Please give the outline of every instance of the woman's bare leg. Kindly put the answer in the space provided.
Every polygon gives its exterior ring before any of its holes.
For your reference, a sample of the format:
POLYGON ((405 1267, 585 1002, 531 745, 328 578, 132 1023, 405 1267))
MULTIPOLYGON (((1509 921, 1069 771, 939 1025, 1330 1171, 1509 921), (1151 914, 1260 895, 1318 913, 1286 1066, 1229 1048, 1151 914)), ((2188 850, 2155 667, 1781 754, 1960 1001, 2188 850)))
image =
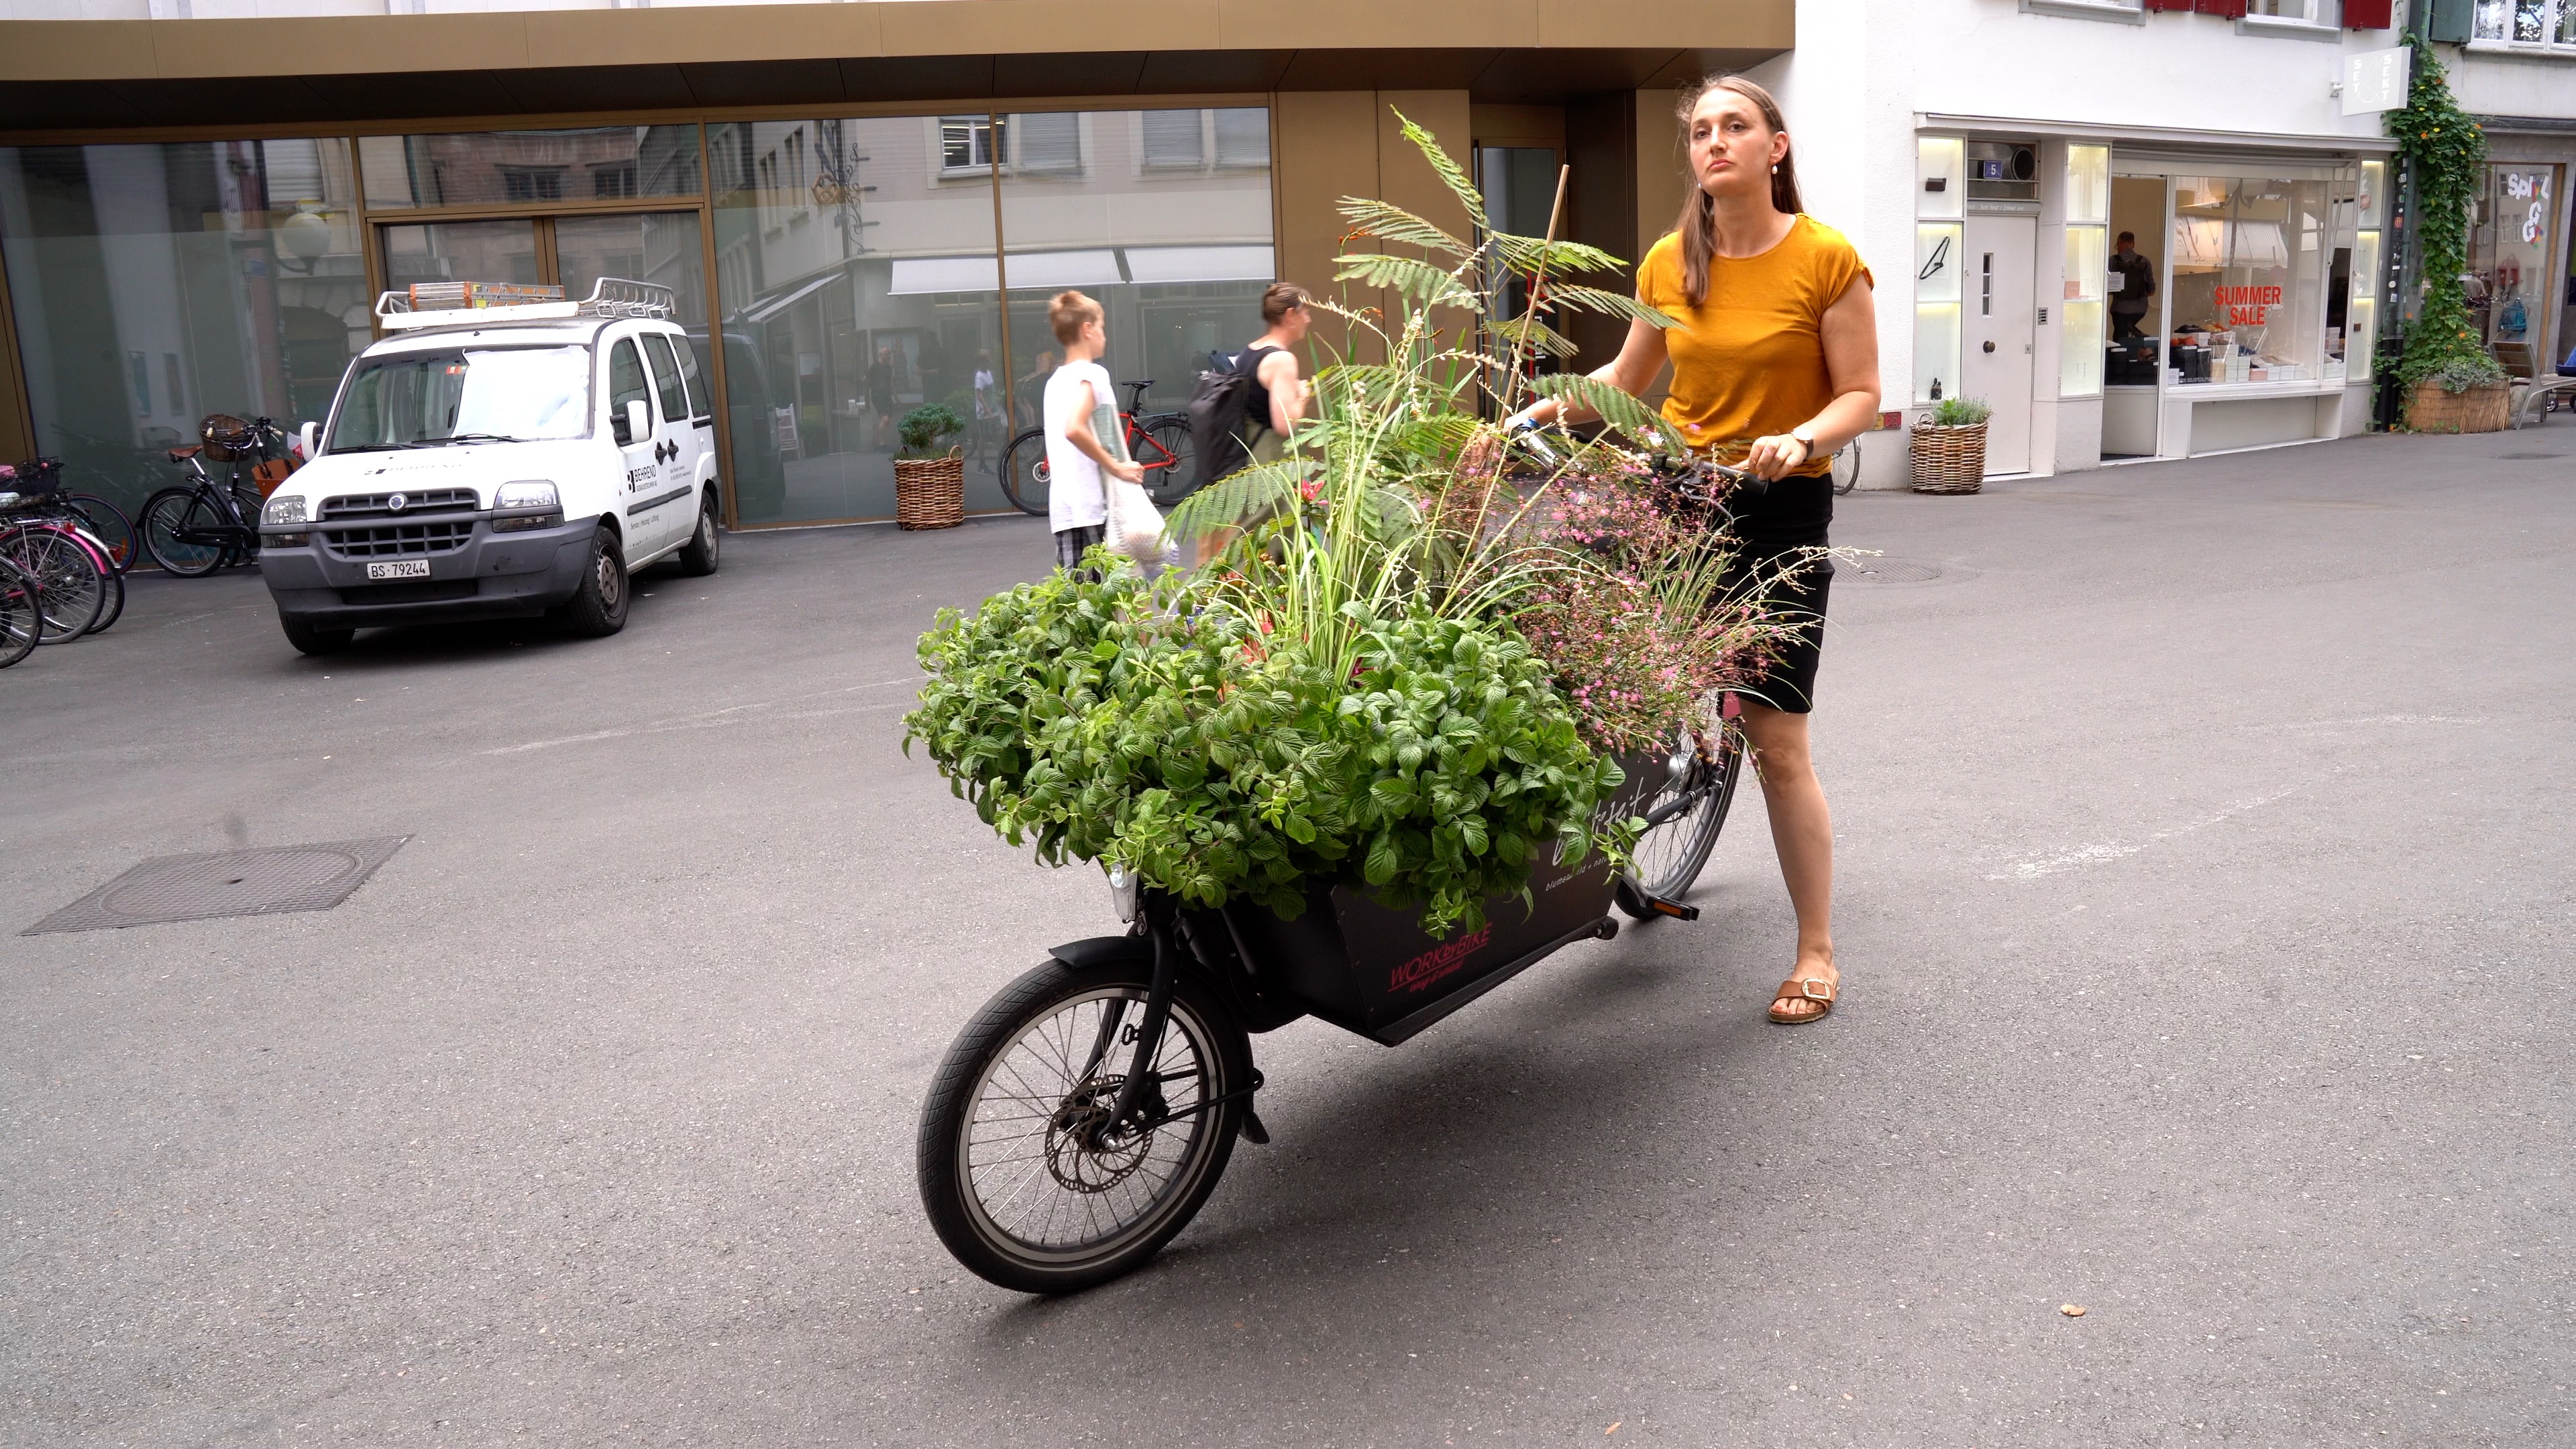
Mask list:
MULTIPOLYGON (((1830 925, 1833 861, 1829 808, 1811 761, 1807 715, 1783 712, 1748 700, 1743 702, 1741 723, 1752 748, 1777 853, 1797 920, 1797 958, 1789 979, 1836 981, 1830 925)), ((1802 1018, 1822 1012, 1823 1006, 1793 999, 1781 1005, 1781 1015, 1802 1018)))

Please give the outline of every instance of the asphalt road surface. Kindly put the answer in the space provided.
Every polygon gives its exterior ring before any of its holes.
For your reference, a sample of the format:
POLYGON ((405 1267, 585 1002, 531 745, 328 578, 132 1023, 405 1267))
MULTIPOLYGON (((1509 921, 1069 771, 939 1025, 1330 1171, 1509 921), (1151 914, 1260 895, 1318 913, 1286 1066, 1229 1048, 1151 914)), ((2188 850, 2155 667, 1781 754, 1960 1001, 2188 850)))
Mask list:
POLYGON ((1033 1302, 964 1275, 928 1231, 913 1189, 914 1119, 935 1060, 978 1003, 1058 941, 1113 928, 1097 872, 1039 870, 897 748, 924 625, 1049 562, 1039 521, 734 536, 717 578, 648 577, 623 635, 589 643, 510 626, 378 634, 329 662, 290 652, 254 576, 138 582, 124 623, 0 674, 0 923, 14 933, 150 855, 408 834, 376 877, 332 911, 0 939, 0 1441, 13 1445, 1533 1444, 2527 1446, 2576 1442, 2571 1216, 2571 780, 2576 780, 2576 426, 2479 439, 2380 438, 1998 485, 1982 497, 1846 499, 1836 541, 1885 555, 1837 584, 1816 729, 1838 828, 1844 1005, 1822 1026, 1766 1025, 1792 931, 1756 800, 1744 798, 1696 897, 1707 915, 1573 948, 1395 1051, 1305 1021, 1256 1040, 1272 1146, 1245 1146, 1198 1222, 1147 1270, 1086 1296, 1033 1302))

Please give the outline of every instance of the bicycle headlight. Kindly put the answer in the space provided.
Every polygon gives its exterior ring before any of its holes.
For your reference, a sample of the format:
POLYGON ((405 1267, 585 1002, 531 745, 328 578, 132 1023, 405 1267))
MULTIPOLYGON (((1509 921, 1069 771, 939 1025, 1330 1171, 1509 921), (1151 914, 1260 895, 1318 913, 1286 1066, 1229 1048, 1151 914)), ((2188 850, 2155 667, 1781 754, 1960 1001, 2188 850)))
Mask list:
POLYGON ((1122 864, 1112 863, 1106 866, 1113 905, 1121 922, 1133 923, 1136 919, 1139 901, 1139 883, 1137 877, 1122 864))
POLYGON ((306 499, 299 495, 278 494, 271 497, 263 507, 262 522, 269 525, 286 525, 305 523, 308 517, 306 499))
POLYGON ((555 484, 547 480, 524 480, 503 483, 496 493, 493 506, 497 509, 512 509, 538 507, 554 508, 559 506, 559 497, 555 484))

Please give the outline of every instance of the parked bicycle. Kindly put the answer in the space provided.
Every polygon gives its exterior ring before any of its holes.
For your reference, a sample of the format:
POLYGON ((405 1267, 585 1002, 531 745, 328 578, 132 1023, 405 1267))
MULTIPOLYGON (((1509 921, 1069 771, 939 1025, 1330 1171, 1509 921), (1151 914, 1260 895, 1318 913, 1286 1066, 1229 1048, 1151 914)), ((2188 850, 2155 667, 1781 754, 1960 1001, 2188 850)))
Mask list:
POLYGON ((188 468, 190 482, 158 491, 144 504, 138 526, 144 548, 161 568, 177 577, 198 577, 254 558, 259 548, 258 517, 261 501, 250 467, 277 456, 285 443, 285 433, 266 416, 249 421, 215 414, 204 421, 199 444, 169 449, 168 461, 188 468), (204 466, 209 459, 225 466, 220 478, 204 466))
POLYGON ((41 591, 33 578, 13 563, 0 558, 0 669, 15 664, 32 652, 39 641, 42 625, 41 591))
MULTIPOLYGON (((1143 485, 1158 507, 1168 508, 1188 494, 1192 480, 1191 432, 1187 415, 1178 411, 1139 415, 1144 395, 1154 379, 1118 383, 1132 392, 1126 407, 1119 412, 1128 456, 1144 470, 1143 485)), ((1013 504, 1027 514, 1044 517, 1049 513, 1050 475, 1046 460, 1045 435, 1043 426, 1024 430, 1013 438, 1003 454, 1002 484, 1013 504)))
POLYGON ((37 643, 52 643, 102 631, 121 615, 126 591, 106 545, 83 525, 65 516, 53 491, 62 470, 58 460, 41 458, 0 470, 8 475, 0 484, 0 554, 31 577, 41 596, 42 611, 37 643))

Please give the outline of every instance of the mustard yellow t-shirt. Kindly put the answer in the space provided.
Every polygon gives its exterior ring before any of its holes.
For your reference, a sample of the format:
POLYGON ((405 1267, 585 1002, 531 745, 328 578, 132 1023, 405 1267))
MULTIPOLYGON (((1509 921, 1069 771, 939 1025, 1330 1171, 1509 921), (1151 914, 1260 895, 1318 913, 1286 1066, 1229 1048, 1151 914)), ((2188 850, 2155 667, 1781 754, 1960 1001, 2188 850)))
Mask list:
MULTIPOLYGON (((1680 237, 1669 232, 1651 247, 1638 271, 1638 299, 1679 319, 1683 325, 1663 332, 1673 369, 1670 392, 1661 412, 1694 447, 1712 448, 1721 462, 1739 462, 1756 437, 1784 434, 1818 414, 1835 396, 1821 342, 1821 319, 1856 281, 1873 284, 1870 272, 1843 234, 1801 214, 1782 241, 1761 255, 1745 258, 1712 257, 1705 299, 1694 308, 1686 298, 1680 237)), ((1830 469, 1830 457, 1819 456, 1798 471, 1818 475, 1830 469)))

